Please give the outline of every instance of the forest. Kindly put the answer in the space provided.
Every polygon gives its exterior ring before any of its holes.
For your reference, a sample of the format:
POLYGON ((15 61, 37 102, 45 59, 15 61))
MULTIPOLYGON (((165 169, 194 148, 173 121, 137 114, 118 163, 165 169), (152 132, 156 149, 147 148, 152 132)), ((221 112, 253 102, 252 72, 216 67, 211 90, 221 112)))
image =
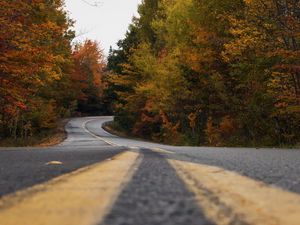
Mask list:
POLYGON ((64 2, 60 0, 0 0, 0 7, 0 133, 0 140, 10 138, 14 140, 27 140, 34 136, 46 133, 57 126, 59 119, 74 116, 100 114, 104 110, 102 97, 104 85, 102 79, 105 67, 105 59, 99 44, 95 41, 87 40, 82 43, 72 43, 76 33, 72 30, 74 22, 68 16, 64 8, 64 2))
POLYGON ((108 59, 108 80, 115 117, 115 126, 131 135, 160 142, 179 145, 184 144, 218 146, 289 146, 298 145, 300 140, 300 2, 295 0, 144 0, 139 7, 139 16, 133 19, 125 38, 119 41, 117 49, 111 49, 108 59))
POLYGON ((139 15, 133 18, 124 39, 120 40, 116 49, 111 48, 107 60, 99 43, 92 40, 77 43, 73 41, 76 35, 73 29, 74 21, 70 19, 65 9, 63 0, 0 0, 0 139, 24 140, 55 128, 62 118, 91 115, 115 115, 114 128, 133 136, 159 142, 178 145, 233 146, 297 146, 300 142, 300 3, 296 0, 143 0, 138 9, 139 15))

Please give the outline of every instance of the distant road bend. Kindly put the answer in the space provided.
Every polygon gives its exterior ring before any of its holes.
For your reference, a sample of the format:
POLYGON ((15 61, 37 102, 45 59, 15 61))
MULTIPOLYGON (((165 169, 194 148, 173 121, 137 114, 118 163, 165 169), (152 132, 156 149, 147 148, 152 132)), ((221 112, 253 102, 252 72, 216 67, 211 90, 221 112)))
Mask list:
POLYGON ((243 225, 247 224, 264 225, 300 225, 300 150, 276 149, 218 148, 198 147, 177 147, 118 137, 108 133, 102 129, 103 122, 112 121, 112 117, 73 118, 67 125, 68 138, 62 144, 49 148, 0 148, 0 225, 194 225, 208 225, 212 224, 229 225, 243 225))

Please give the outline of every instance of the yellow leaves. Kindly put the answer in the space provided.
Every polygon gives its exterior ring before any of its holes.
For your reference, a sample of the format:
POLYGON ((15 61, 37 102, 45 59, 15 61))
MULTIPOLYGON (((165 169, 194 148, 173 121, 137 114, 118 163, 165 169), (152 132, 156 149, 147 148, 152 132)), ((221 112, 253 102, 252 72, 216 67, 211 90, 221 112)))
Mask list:
POLYGON ((61 55, 55 55, 54 57, 54 61, 59 64, 62 64, 66 62, 66 59, 61 55))
POLYGON ((254 0, 244 0, 244 2, 248 5, 254 2, 254 0))
POLYGON ((225 50, 222 52, 222 56, 225 61, 228 62, 231 60, 241 56, 248 51, 255 51, 258 53, 264 50, 266 43, 267 45, 266 39, 266 35, 259 30, 255 27, 245 21, 239 20, 231 19, 232 27, 229 32, 236 38, 231 41, 225 44, 224 45, 225 50))
POLYGON ((60 78, 59 74, 56 73, 50 65, 46 65, 43 67, 39 69, 41 69, 40 73, 41 75, 41 79, 46 80, 44 81, 50 82, 54 80, 59 80, 60 78))
POLYGON ((203 29, 204 28, 198 28, 194 30, 193 31, 193 40, 194 44, 199 45, 208 45, 211 39, 212 40, 216 36, 212 33, 203 29))
POLYGON ((43 109, 39 109, 44 111, 41 114, 40 120, 41 126, 42 128, 46 128, 47 129, 56 127, 56 121, 57 117, 56 112, 56 102, 53 100, 52 100, 47 103, 42 104, 43 109))
POLYGON ((276 31, 276 22, 269 17, 276 12, 272 12, 273 3, 270 1, 246 0, 246 6, 243 12, 243 18, 238 15, 228 15, 227 18, 230 24, 229 32, 234 37, 228 42, 224 45, 225 49, 222 54, 223 59, 227 62, 229 62, 232 60, 240 59, 240 57, 247 56, 247 54, 251 52, 257 55, 264 55, 268 53, 268 49, 274 49, 276 43, 280 39, 277 39, 275 29, 276 31))
POLYGON ((172 105, 177 95, 185 95, 184 87, 185 83, 183 78, 180 73, 178 66, 177 68, 178 60, 176 55, 171 54, 166 51, 162 51, 157 58, 152 53, 149 45, 144 43, 139 46, 134 52, 132 59, 132 68, 138 73, 137 78, 135 74, 127 74, 131 77, 126 78, 130 80, 134 80, 137 84, 133 84, 135 88, 136 92, 149 96, 153 96, 156 100, 156 105, 172 105))

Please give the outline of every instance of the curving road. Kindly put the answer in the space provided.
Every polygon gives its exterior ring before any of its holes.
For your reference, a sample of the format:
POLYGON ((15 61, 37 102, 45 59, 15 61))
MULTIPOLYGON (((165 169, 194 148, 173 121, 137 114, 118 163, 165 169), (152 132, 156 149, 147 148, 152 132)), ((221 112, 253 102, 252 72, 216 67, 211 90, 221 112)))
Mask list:
POLYGON ((159 144, 143 141, 134 140, 125 138, 121 138, 110 134, 101 128, 104 123, 112 120, 112 117, 102 117, 98 118, 94 118, 84 119, 84 123, 87 130, 93 134, 99 136, 104 140, 117 146, 122 146, 132 148, 146 148, 151 149, 158 148, 176 153, 174 154, 168 154, 167 158, 172 158, 221 167, 225 169, 235 171, 241 174, 264 182, 273 185, 295 192, 300 193, 300 149, 268 149, 234 148, 193 147, 181 146, 177 147, 159 144))
MULTIPOLYGON (((102 204, 105 209, 101 214, 98 208, 95 219, 93 223, 88 223, 88 218, 77 224, 100 224, 115 225, 128 224, 137 225, 168 224, 172 225, 215 224, 300 224, 300 217, 289 208, 296 209, 300 208, 300 150, 276 149, 218 148, 196 147, 177 147, 117 137, 108 133, 101 128, 104 122, 111 121, 114 117, 90 117, 86 118, 74 118, 67 125, 68 138, 60 145, 49 148, 0 148, 0 211, 0 225, 18 224, 26 224, 24 215, 20 215, 20 223, 8 219, 13 213, 25 210, 15 209, 18 205, 19 200, 10 200, 16 198, 16 192, 24 193, 25 198, 22 202, 30 201, 29 193, 39 195, 34 187, 42 184, 47 187, 49 181, 51 188, 47 188, 42 192, 46 195, 48 190, 57 189, 51 182, 55 178, 60 179, 64 173, 74 178, 81 167, 87 170, 99 166, 99 171, 86 176, 95 181, 111 173, 113 178, 100 182, 107 186, 99 188, 104 192, 108 190, 114 190, 106 202, 102 200, 95 205, 102 204), (288 212, 284 215, 275 215, 277 211, 288 212), (120 166, 124 166, 118 172, 114 170, 120 166), (115 187, 109 180, 115 180, 115 187), (1 219, 7 221, 1 224, 1 219)), ((65 225, 74 223, 68 222, 66 215, 70 214, 68 206, 64 206, 69 213, 52 213, 60 219, 54 223, 48 218, 49 214, 34 224, 28 212, 28 220, 30 225, 41 224, 60 224, 65 225)), ((79 201, 80 209, 75 210, 76 214, 88 214, 89 209, 92 205, 84 207, 79 201)), ((80 192, 77 196, 92 192, 88 184, 84 193, 80 192)), ((47 211, 47 206, 43 203, 43 207, 42 211, 47 211)), ((66 202, 73 201, 74 197, 70 197, 66 202)), ((69 182, 64 179, 58 183, 69 182)), ((34 208, 32 215, 37 216, 34 208)), ((84 171, 81 179, 85 180, 84 171)))

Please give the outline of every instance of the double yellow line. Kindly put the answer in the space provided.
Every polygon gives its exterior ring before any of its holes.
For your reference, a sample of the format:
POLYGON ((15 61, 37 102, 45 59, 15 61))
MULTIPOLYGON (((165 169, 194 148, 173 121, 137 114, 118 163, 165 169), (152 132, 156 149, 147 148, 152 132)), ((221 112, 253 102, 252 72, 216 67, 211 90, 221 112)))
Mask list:
MULTIPOLYGON (((69 174, 63 175, 50 181, 7 196, 0 199, 0 225, 6 225, 88 225, 99 224, 110 210, 126 183, 128 183, 141 160, 138 153, 131 151, 127 151, 101 163, 75 171, 69 174)), ((168 160, 190 191, 194 193, 197 202, 207 218, 219 225, 241 224, 266 225, 300 225, 300 196, 296 194, 274 187, 265 184, 229 171, 216 167, 170 159, 168 160)), ((159 150, 159 151, 170 155, 170 151, 159 150)))
MULTIPOLYGON (((112 207, 125 184, 129 182, 134 172, 141 160, 138 153, 131 151, 126 151, 108 160, 76 171, 69 174, 63 175, 50 181, 4 197, 0 199, 0 225, 91 225, 100 224, 112 207)), ((171 159, 167 159, 190 191, 194 193, 196 200, 206 217, 218 225, 242 224, 265 225, 300 225, 300 196, 296 194, 263 183, 221 168, 171 159)), ((86 129, 87 120, 83 125, 83 129, 95 137, 111 145, 115 144, 95 135, 86 129)), ((164 154, 175 154, 173 152, 158 148, 152 150, 164 154)))
POLYGON ((125 184, 129 181, 138 162, 138 153, 128 151, 120 154, 111 159, 96 165, 78 170, 74 172, 54 179, 44 184, 37 185, 32 188, 12 194, 0 199, 0 225, 86 225, 99 224, 111 207, 125 184))
POLYGON ((241 224, 266 225, 300 225, 300 196, 294 193, 289 192, 243 176, 237 173, 225 170, 221 168, 193 163, 173 160, 169 160, 172 166, 176 169, 177 173, 184 182, 190 191, 194 193, 199 206, 201 207, 205 215, 216 224, 220 225, 241 224))

